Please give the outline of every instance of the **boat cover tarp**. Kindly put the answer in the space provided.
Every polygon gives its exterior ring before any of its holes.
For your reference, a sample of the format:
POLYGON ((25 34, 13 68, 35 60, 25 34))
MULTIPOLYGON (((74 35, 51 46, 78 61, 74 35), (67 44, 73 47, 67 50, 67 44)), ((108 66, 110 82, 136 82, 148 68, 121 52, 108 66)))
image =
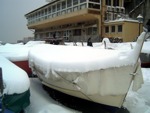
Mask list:
POLYGON ((30 94, 30 90, 27 90, 26 92, 19 94, 5 95, 7 94, 4 95, 2 101, 4 108, 5 109, 7 109, 14 112, 14 113, 18 113, 25 108, 30 104, 30 98, 29 100, 30 94))
POLYGON ((83 92, 87 95, 91 95, 95 94, 102 95, 119 95, 126 94, 131 84, 132 80, 134 80, 134 90, 136 90, 141 87, 142 82, 143 84, 143 79, 140 65, 136 66, 136 65, 140 63, 138 62, 139 56, 144 38, 146 34, 147 33, 143 32, 138 39, 135 48, 129 51, 114 50, 102 49, 97 49, 90 47, 65 46, 57 45, 43 44, 36 46, 33 47, 29 52, 29 65, 31 68, 34 74, 37 74, 37 76, 39 72, 45 78, 44 82, 60 87, 68 89, 72 89, 71 86, 72 83, 75 87, 76 85, 76 90, 79 90, 83 92), (135 77, 133 77, 133 74, 135 74, 135 77))

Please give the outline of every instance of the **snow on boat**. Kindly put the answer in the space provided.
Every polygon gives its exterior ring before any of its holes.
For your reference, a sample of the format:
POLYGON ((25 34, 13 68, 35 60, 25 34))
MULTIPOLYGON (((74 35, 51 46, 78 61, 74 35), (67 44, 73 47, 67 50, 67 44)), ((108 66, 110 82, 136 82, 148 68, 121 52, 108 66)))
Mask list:
POLYGON ((139 58, 139 54, 140 54, 144 39, 146 35, 146 32, 143 32, 138 39, 135 48, 128 51, 115 50, 103 49, 98 49, 89 47, 69 46, 43 44, 35 46, 29 51, 29 65, 31 68, 33 73, 37 75, 40 79, 43 84, 49 87, 57 90, 64 93, 77 97, 101 104, 108 105, 116 107, 121 107, 132 82, 133 82, 133 90, 138 90, 143 82, 143 78, 140 65, 139 58))
MULTIPOLYGON (((30 85, 30 81, 26 72, 11 62, 6 58, 2 56, 0 56, 0 68, 2 69, 0 75, 2 75, 1 79, 2 77, 3 84, 0 84, 4 86, 4 89, 1 89, 0 96, 2 96, 3 107, 13 112, 14 113, 18 113, 30 104, 30 90, 29 92, 30 85)), ((1 88, 3 88, 2 86, 1 88)))
POLYGON ((11 44, 1 45, 0 48, 0 55, 4 56, 5 57, 15 64, 16 65, 24 70, 30 75, 32 74, 32 72, 30 68, 29 69, 28 60, 28 51, 31 50, 29 49, 35 45, 40 44, 42 44, 46 42, 44 41, 30 41, 24 45, 22 43, 16 44, 11 44))

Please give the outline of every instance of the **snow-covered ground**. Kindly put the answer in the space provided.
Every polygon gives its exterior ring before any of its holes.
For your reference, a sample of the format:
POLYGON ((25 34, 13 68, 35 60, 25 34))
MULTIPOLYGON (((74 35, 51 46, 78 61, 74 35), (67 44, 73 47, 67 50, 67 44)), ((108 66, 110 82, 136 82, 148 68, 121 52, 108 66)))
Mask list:
POLYGON ((149 90, 150 86, 150 68, 142 68, 142 71, 144 79, 144 83, 141 88, 142 89, 140 89, 136 92, 134 92, 130 90, 129 91, 125 101, 123 105, 131 112, 129 113, 150 113, 150 89, 149 90))
MULTIPOLYGON (((56 101, 53 100, 48 94, 45 90, 43 90, 41 82, 36 78, 32 78, 31 80, 30 78, 31 86, 31 95, 30 100, 31 98, 31 102, 30 106, 25 109, 25 113, 81 113, 81 112, 74 110, 71 109, 64 106, 56 101)), ((144 79, 144 84, 143 84, 141 89, 140 89, 136 92, 131 91, 133 90, 129 90, 128 94, 123 105, 125 107, 131 112, 129 113, 150 113, 150 89, 149 91, 150 85, 150 68, 142 68, 143 75, 144 79)))
POLYGON ((31 78, 30 80, 31 84, 31 88, 30 89, 31 95, 30 100, 31 102, 30 106, 29 106, 25 109, 25 113, 80 113, 80 112, 70 109, 55 101, 54 101, 42 87, 42 85, 38 78, 31 78))

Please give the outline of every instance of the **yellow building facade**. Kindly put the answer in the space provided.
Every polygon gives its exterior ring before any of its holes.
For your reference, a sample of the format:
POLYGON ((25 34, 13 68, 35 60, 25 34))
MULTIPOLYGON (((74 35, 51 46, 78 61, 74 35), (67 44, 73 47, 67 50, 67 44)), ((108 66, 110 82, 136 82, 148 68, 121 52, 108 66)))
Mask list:
POLYGON ((140 34, 143 30, 143 27, 141 22, 140 24, 137 20, 125 19, 121 19, 117 20, 106 22, 104 24, 105 27, 103 33, 103 37, 112 38, 117 38, 121 40, 121 42, 130 42, 135 41, 140 34))
MULTIPOLYGON (((38 40, 52 39, 55 35, 55 38, 59 39, 63 39, 66 41, 75 41, 73 42, 82 41, 86 41, 89 39, 87 38, 92 38, 92 41, 100 41, 104 36, 105 38, 108 34, 109 33, 105 33, 105 26, 110 26, 108 25, 108 21, 116 19, 118 15, 122 15, 121 16, 125 14, 125 10, 123 4, 124 4, 124 0, 53 0, 47 4, 26 14, 25 16, 28 22, 27 23, 27 28, 35 30, 35 39, 38 40)), ((123 37, 125 42, 126 41, 125 37, 123 37)), ((124 29, 124 23, 123 25, 123 31, 124 29)), ((132 37, 130 38, 134 38, 136 37, 132 37)), ((119 36, 117 35, 118 36, 113 36, 115 37, 119 36)))

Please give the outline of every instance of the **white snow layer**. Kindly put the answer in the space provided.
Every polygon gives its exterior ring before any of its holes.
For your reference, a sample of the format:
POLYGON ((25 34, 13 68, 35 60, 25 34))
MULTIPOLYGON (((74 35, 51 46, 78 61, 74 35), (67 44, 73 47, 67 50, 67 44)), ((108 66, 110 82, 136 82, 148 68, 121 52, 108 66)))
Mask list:
POLYGON ((26 72, 14 64, 4 57, 2 56, 0 56, 0 67, 2 68, 2 72, 4 85, 4 92, 2 93, 7 94, 15 94, 13 93, 19 94, 24 92, 28 90, 30 86, 30 81, 26 72))
POLYGON ((31 68, 32 66, 33 61, 35 65, 37 65, 43 70, 47 72, 49 71, 47 70, 52 70, 64 72, 86 72, 96 70, 109 68, 113 67, 117 67, 130 65, 134 65, 137 60, 139 56, 140 50, 140 46, 142 42, 141 42, 144 36, 145 36, 145 32, 143 32, 140 36, 136 44, 136 47, 132 50, 124 51, 118 50, 98 49, 93 48, 89 47, 69 46, 53 45, 47 44, 42 44, 32 47, 29 52, 29 61, 31 68))
POLYGON ((28 51, 31 50, 29 49, 35 45, 40 44, 42 44, 46 42, 44 41, 30 41, 24 45, 21 43, 16 44, 12 44, 6 43, 8 44, 2 45, 0 47, 0 55, 4 56, 5 57, 11 61, 23 61, 28 60, 28 51))
POLYGON ((48 94, 45 90, 43 90, 41 83, 42 82, 38 80, 40 79, 34 78, 32 78, 30 79, 31 83, 31 91, 30 89, 31 96, 30 100, 31 102, 30 106, 29 106, 25 109, 25 113, 81 113, 79 112, 68 108, 53 100, 48 94))
POLYGON ((144 79, 144 83, 141 88, 142 89, 140 89, 136 92, 134 92, 130 89, 128 93, 124 103, 123 106, 127 108, 130 112, 131 113, 150 113, 150 89, 149 91, 150 83, 150 68, 143 68, 142 71, 144 79))

